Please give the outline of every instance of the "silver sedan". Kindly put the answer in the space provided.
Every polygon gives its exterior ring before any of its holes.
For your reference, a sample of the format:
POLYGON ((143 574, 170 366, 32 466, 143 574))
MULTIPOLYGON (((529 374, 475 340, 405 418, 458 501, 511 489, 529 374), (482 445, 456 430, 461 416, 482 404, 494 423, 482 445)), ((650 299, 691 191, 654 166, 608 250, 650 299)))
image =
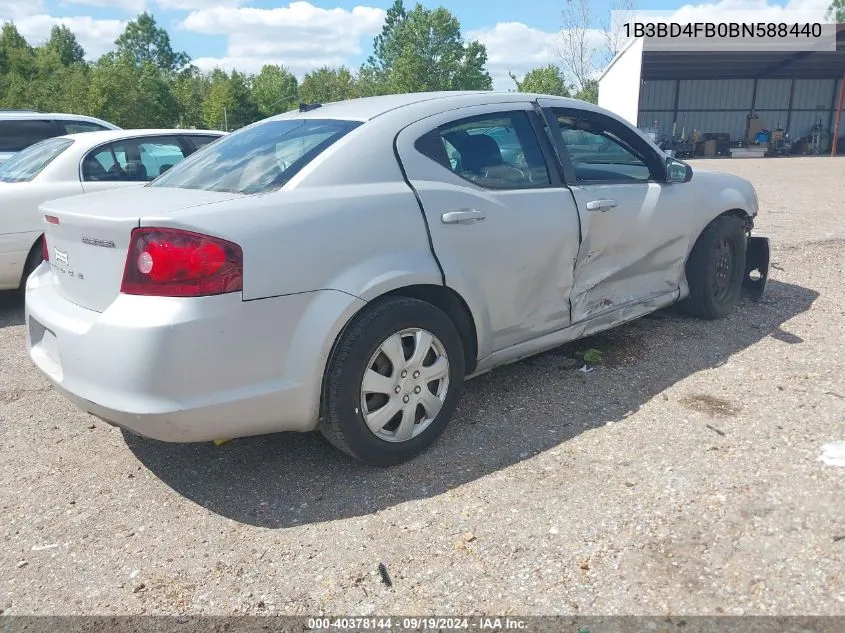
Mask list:
POLYGON ((758 204, 752 185, 740 178, 698 170, 664 154, 645 135, 611 113, 580 101, 521 93, 456 92, 386 96, 307 107, 254 124, 203 148, 145 187, 51 201, 40 206, 48 258, 28 280, 25 297, 30 358, 62 393, 84 410, 138 434, 167 441, 190 442, 289 431, 320 431, 338 448, 368 463, 387 466, 409 459, 433 443, 451 418, 466 378, 681 302, 694 314, 707 319, 723 317, 735 308, 743 290, 755 298, 764 291, 768 269, 768 240, 751 235, 758 204))

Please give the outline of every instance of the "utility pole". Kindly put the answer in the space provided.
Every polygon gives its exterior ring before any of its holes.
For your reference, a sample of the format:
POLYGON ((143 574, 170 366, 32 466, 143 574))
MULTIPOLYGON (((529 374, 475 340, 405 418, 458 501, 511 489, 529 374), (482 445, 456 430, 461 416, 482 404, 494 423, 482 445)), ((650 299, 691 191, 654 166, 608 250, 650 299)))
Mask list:
POLYGON ((224 106, 224 131, 228 133, 228 123, 227 114, 227 110, 224 106))
POLYGON ((844 74, 841 80, 838 100, 838 104, 835 116, 831 152, 832 157, 836 156, 840 126, 840 121, 842 117, 843 107, 843 101, 845 101, 845 76, 844 74))

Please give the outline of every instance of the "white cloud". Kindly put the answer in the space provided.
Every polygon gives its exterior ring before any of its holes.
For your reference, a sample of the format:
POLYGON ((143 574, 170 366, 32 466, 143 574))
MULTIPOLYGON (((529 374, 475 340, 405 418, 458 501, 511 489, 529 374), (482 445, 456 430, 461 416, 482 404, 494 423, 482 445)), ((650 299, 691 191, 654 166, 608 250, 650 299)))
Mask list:
POLYGON ((487 68, 493 78, 495 89, 500 90, 514 89, 515 87, 509 76, 509 71, 519 78, 531 69, 560 61, 555 52, 558 41, 558 33, 543 31, 518 22, 499 23, 492 27, 469 32, 465 35, 467 40, 477 40, 486 46, 488 57, 487 68))
POLYGON ((166 10, 197 10, 208 9, 218 7, 237 7, 246 4, 247 0, 155 0, 157 5, 166 10))
POLYGON ((0 21, 13 20, 17 20, 24 17, 41 13, 44 11, 43 0, 0 0, 0 21))
POLYGON ((112 9, 117 9, 127 13, 136 14, 143 12, 146 8, 146 0, 62 0, 62 4, 71 5, 81 5, 112 9))
POLYGON ((254 72, 267 62, 285 65, 298 75, 323 65, 335 66, 349 63, 362 53, 362 39, 369 46, 371 38, 381 30, 385 14, 382 9, 360 6, 348 10, 339 8, 327 9, 316 7, 307 2, 299 1, 284 7, 270 9, 219 7, 195 11, 186 17, 179 27, 195 32, 212 35, 223 35, 228 38, 226 54, 223 58, 198 58, 193 63, 206 69, 218 66, 254 72))
POLYGON ((79 42, 85 50, 87 59, 95 59, 113 48, 115 40, 125 28, 126 21, 114 19, 94 19, 88 16, 70 17, 60 18, 43 14, 28 16, 15 21, 15 25, 19 31, 31 44, 36 45, 45 42, 53 26, 58 25, 64 25, 74 32, 79 42))

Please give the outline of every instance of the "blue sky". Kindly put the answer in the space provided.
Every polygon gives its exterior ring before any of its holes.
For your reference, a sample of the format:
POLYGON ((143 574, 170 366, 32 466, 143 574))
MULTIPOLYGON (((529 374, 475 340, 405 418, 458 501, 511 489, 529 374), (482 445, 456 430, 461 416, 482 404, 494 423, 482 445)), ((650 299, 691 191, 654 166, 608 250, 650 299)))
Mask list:
MULTIPOLYGON (((373 37, 380 31, 384 13, 393 0, 0 0, 0 21, 13 20, 29 42, 36 44, 45 38, 54 24, 65 23, 75 32, 92 60, 109 49, 127 21, 146 9, 169 31, 175 48, 186 51, 202 69, 210 69, 216 66, 256 73, 264 63, 280 63, 299 76, 320 65, 358 67, 370 52, 373 37)), ((489 58, 488 67, 498 88, 512 87, 507 73, 521 75, 529 69, 559 60, 556 52, 561 24, 561 10, 567 0, 534 0, 519 2, 512 0, 424 0, 424 6, 445 6, 460 19, 465 36, 485 42, 489 58)), ((815 10, 823 8, 828 0, 719 0, 709 8, 776 11, 781 8, 815 10)), ((673 11, 699 3, 674 0, 633 0, 637 9, 673 11)), ((597 0, 590 3, 596 29, 609 18, 613 0, 597 0)), ((406 6, 413 6, 413 0, 406 0, 406 6)), ((599 30, 591 34, 600 40, 599 30)))

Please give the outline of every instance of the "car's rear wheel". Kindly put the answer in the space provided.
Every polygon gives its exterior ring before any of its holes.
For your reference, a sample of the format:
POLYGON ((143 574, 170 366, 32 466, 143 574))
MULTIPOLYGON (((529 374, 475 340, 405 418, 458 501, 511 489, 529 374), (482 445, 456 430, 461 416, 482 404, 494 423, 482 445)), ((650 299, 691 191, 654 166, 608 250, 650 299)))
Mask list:
POLYGON ((740 299, 745 266, 747 243, 744 221, 734 216, 720 216, 705 228, 693 248, 687 263, 686 270, 689 293, 685 306, 689 313, 705 319, 716 319, 725 317, 732 312, 740 299))
POLYGON ((42 242, 45 238, 42 236, 34 244, 26 260, 20 284, 20 289, 22 292, 25 288, 27 279, 38 266, 44 261, 42 253, 42 242))
POLYGON ((463 345, 456 327, 445 313, 429 303, 405 297, 395 297, 376 303, 360 315, 346 328, 330 362, 325 384, 320 430, 333 445, 356 458, 372 465, 383 466, 395 465, 412 458, 431 445, 446 427, 455 409, 462 387, 465 369, 463 345))

